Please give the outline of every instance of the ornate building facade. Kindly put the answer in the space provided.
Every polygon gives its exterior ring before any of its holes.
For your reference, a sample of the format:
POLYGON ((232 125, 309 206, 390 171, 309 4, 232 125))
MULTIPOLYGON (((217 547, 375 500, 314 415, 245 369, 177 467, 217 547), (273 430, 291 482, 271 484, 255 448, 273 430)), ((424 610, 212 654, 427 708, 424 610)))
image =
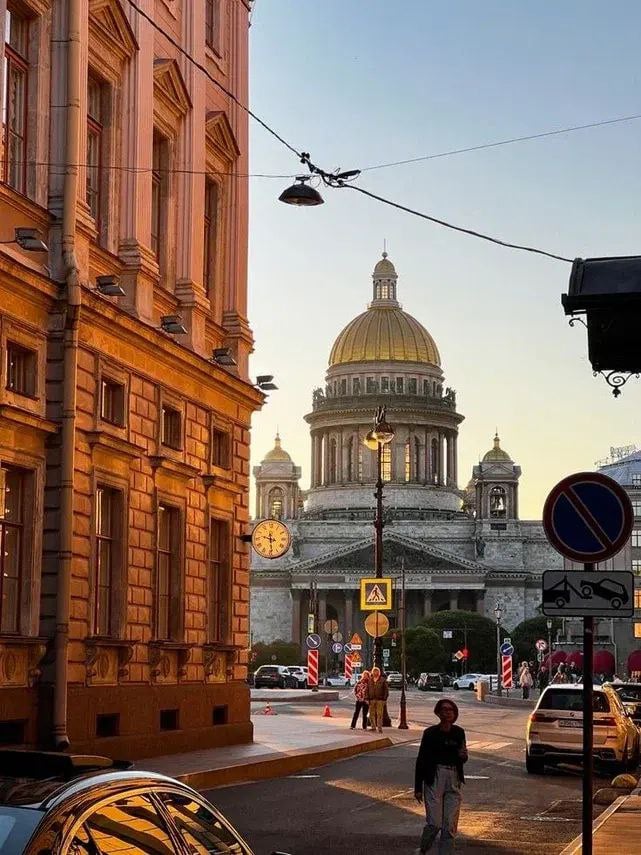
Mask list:
POLYGON ((122 0, 0 0, 2 121, 0 191, 0 481, 0 744, 49 746, 135 757, 252 739, 246 676, 249 600, 249 553, 240 538, 248 522, 249 420, 263 399, 247 376, 252 339, 246 316, 248 118, 236 102, 247 103, 249 3, 244 0, 144 0, 145 17, 122 0), (46 245, 43 252, 31 252, 22 232, 13 242, 14 228, 39 229, 46 245), (227 368, 211 356, 225 348, 227 368))
MULTIPOLYGON (((386 253, 374 268, 372 299, 367 308, 340 332, 331 350, 324 388, 314 389, 312 409, 305 417, 311 433, 311 485, 301 512, 287 518, 294 542, 289 553, 275 562, 253 556, 251 582, 251 629, 253 641, 271 641, 279 638, 304 643, 312 580, 317 585, 319 619, 336 618, 344 635, 363 631, 363 618, 356 600, 360 577, 371 575, 374 565, 374 484, 376 480, 376 454, 362 444, 377 407, 384 404, 396 435, 383 452, 382 471, 385 486, 384 575, 398 577, 402 558, 406 572, 407 623, 410 627, 424 616, 444 609, 476 610, 491 617, 497 600, 503 605, 503 624, 509 628, 536 614, 541 601, 541 573, 563 566, 561 558, 548 544, 540 522, 518 519, 518 488, 521 471, 495 437, 493 445, 476 467, 465 491, 458 488, 457 436, 464 417, 457 411, 455 390, 447 386, 438 348, 428 331, 402 308, 397 298, 398 275, 386 253)), ((265 462, 255 469, 258 489, 265 475, 265 462)), ((257 509, 259 516, 270 516, 270 508, 262 502, 257 509)), ((280 487, 275 478, 270 489, 280 487)))

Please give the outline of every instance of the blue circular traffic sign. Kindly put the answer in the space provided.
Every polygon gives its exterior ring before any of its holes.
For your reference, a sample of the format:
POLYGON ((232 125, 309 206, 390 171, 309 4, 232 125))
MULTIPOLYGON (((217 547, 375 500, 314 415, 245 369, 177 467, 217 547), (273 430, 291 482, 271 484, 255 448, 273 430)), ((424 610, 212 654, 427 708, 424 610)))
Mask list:
POLYGON ((319 649, 322 643, 320 635, 316 633, 312 633, 307 636, 306 640, 306 644, 308 649, 315 650, 319 649))
POLYGON ((343 645, 339 642, 334 642, 332 645, 332 649, 333 653, 338 654, 340 654, 343 650, 343 645))
POLYGON ((543 513, 543 526, 549 542, 563 556, 574 561, 586 563, 603 561, 617 554, 623 547, 630 536, 634 520, 631 502, 627 493, 616 481, 600 473, 582 472, 566 477, 553 488, 546 500, 543 513))
POLYGON ((506 642, 500 645, 500 651, 501 655, 506 656, 512 656, 514 653, 514 648, 512 644, 508 642, 506 642))

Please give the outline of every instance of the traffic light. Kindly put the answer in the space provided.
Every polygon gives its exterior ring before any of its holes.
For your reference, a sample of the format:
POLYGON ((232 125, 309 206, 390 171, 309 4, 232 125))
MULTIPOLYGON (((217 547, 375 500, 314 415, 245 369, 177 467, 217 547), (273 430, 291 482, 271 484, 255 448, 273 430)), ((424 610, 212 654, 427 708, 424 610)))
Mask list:
POLYGON ((461 652, 462 652, 463 658, 462 656, 463 659, 467 660, 468 656, 469 656, 469 652, 467 648, 463 648, 461 652))

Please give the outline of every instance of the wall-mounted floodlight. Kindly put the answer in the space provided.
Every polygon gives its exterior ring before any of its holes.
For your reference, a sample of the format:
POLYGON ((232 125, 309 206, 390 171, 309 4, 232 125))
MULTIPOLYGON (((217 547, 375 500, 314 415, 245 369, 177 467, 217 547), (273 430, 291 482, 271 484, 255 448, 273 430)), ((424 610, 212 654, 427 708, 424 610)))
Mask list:
POLYGON ((118 297, 125 296, 126 293, 120 285, 118 277, 114 275, 104 275, 96 277, 96 290, 102 295, 110 297, 118 297))
POLYGON ((182 323, 182 316, 178 315, 161 316, 161 329, 165 332, 174 335, 182 335, 187 334, 188 330, 182 323))
POLYGON ((256 379, 256 386, 262 391, 271 391, 279 389, 273 382, 273 375, 258 375, 256 379))
POLYGON ((223 347, 221 348, 215 348, 212 353, 212 357, 211 361, 218 365, 227 366, 234 366, 238 364, 232 355, 231 349, 227 347, 223 347))
POLYGON ((48 248, 42 239, 40 231, 34 228, 19 227, 14 230, 14 239, 7 241, 0 241, 0 244, 6 245, 14 243, 18 244, 23 250, 34 252, 48 252, 48 248))

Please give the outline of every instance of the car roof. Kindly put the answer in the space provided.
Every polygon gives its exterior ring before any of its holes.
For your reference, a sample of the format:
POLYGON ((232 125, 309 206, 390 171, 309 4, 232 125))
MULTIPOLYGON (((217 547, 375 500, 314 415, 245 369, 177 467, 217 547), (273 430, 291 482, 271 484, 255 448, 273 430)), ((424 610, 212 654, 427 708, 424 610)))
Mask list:
MULTIPOLYGON (((559 683, 557 684, 551 684, 547 686, 542 694, 549 692, 558 690, 583 692, 583 684, 579 683, 575 684, 565 683, 559 683)), ((611 688, 610 684, 595 684, 593 687, 593 691, 602 691, 607 688, 611 688)))

